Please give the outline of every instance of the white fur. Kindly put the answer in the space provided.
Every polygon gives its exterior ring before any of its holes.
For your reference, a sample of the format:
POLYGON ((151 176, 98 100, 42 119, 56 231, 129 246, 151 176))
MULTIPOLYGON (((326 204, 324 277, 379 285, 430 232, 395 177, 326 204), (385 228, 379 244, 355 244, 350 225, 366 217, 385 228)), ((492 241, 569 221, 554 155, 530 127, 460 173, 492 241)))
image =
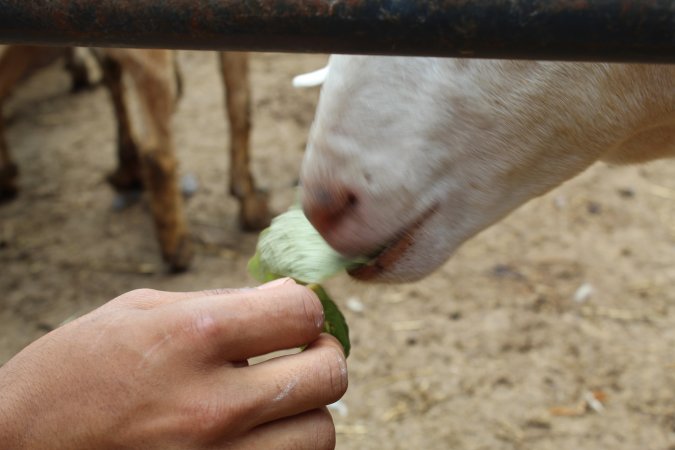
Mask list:
POLYGON ((675 66, 502 61, 368 56, 333 56, 310 135, 301 179, 310 204, 318 189, 345 186, 355 194, 359 203, 323 235, 334 248, 349 255, 366 254, 395 238, 431 208, 435 211, 415 234, 414 243, 397 263, 380 276, 380 280, 407 281, 423 278, 447 260, 459 245, 527 201, 554 188, 600 159, 613 162, 636 162, 675 155, 675 66))

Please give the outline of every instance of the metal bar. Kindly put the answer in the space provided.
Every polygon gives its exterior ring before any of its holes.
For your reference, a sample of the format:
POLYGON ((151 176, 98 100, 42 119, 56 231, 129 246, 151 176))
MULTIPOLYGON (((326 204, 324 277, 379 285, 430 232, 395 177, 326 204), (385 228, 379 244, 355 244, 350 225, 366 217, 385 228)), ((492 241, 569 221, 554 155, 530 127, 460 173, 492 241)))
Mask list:
POLYGON ((675 63, 675 0, 321 0, 0 0, 0 43, 13 43, 80 46, 336 53, 558 60, 675 63))

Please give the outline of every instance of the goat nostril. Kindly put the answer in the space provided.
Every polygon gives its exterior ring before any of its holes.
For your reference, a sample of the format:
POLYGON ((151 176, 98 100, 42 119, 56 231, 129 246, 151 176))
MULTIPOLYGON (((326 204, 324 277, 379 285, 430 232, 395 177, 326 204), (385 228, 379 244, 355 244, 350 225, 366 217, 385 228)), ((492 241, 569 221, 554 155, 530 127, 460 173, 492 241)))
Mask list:
POLYGON ((338 222, 356 206, 358 202, 357 196, 352 192, 345 189, 337 188, 332 189, 318 189, 310 194, 305 200, 303 209, 308 219, 321 234, 329 231, 336 226, 338 222))
POLYGON ((353 207, 356 206, 357 202, 357 198, 356 195, 351 192, 349 192, 347 196, 347 204, 349 207, 353 207))

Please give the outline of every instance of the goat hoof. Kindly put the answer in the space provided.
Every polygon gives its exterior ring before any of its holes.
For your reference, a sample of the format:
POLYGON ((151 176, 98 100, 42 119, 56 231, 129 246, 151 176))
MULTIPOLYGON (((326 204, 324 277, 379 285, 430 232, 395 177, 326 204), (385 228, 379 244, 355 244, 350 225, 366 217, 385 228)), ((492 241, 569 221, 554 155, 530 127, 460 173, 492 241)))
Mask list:
POLYGON ((170 254, 165 254, 165 260, 168 264, 169 268, 172 273, 180 273, 185 271, 190 267, 194 254, 194 250, 189 238, 184 236, 180 241, 174 252, 170 254))
POLYGON ((18 194, 17 180, 18 176, 18 168, 14 163, 0 169, 0 203, 13 200, 18 194))
POLYGON ((0 203, 3 203, 8 202, 13 200, 17 197, 18 193, 18 188, 2 185, 0 187, 0 203))
POLYGON ((120 170, 111 173, 106 177, 106 181, 112 186, 114 190, 120 193, 137 192, 143 190, 143 184, 140 176, 136 176, 120 170))
POLYGON ((271 221, 271 215, 268 206, 268 197, 267 193, 261 192, 255 192, 242 199, 240 209, 239 221, 241 229, 245 231, 259 231, 269 226, 271 221))

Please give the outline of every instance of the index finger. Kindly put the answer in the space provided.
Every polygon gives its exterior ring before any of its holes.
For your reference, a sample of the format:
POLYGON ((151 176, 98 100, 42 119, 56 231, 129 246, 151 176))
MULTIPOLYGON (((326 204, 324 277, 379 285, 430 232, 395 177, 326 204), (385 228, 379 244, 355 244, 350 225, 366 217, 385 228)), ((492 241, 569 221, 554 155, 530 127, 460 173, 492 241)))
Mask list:
POLYGON ((191 336, 189 345, 199 347, 198 354, 211 356, 216 360, 239 361, 279 350, 302 346, 316 340, 323 328, 324 317, 322 305, 316 295, 308 288, 297 284, 290 280, 262 289, 232 292, 228 294, 204 297, 187 302, 178 302, 167 306, 166 313, 173 315, 173 322, 191 336))
POLYGON ((163 291, 151 289, 138 289, 122 294, 114 299, 109 303, 146 310, 181 301, 208 296, 222 295, 242 291, 250 290, 250 288, 232 288, 230 289, 216 289, 188 292, 177 292, 163 291))
MULTIPOLYGON (((150 309, 177 302, 187 300, 203 297, 221 295, 252 290, 253 288, 243 287, 245 288, 220 288, 197 291, 179 292, 163 291, 151 289, 136 289, 125 293, 117 297, 110 302, 111 304, 129 306, 139 309, 150 309)), ((288 282, 288 279, 278 279, 258 287, 257 289, 263 289, 288 282)))

